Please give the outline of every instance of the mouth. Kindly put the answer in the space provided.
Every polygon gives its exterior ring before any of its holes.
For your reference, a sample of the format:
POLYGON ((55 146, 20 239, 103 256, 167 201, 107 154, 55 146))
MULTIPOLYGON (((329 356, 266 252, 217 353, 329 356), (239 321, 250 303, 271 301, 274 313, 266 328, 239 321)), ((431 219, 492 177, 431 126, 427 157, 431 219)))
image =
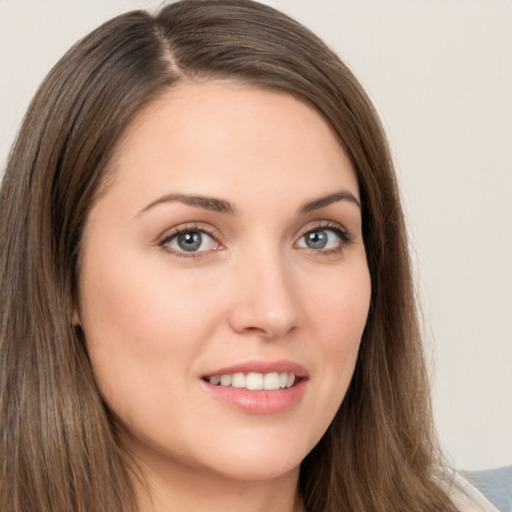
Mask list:
POLYGON ((233 373, 226 373, 218 375, 214 375, 203 377, 203 380, 214 386, 238 388, 254 391, 276 391, 293 387, 299 383, 305 377, 300 377, 291 372, 271 372, 267 373, 251 372, 237 372, 233 373))
POLYGON ((263 415, 281 413, 294 407, 301 401, 308 387, 309 381, 309 374, 303 366, 289 361, 252 361, 216 370, 201 377, 205 390, 214 398, 231 407, 246 413, 263 415))

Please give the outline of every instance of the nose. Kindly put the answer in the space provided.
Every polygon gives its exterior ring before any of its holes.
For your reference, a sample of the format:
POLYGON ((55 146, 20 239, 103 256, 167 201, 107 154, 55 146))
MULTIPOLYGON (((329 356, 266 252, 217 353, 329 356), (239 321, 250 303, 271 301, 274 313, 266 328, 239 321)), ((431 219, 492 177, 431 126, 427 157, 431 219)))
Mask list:
POLYGON ((298 293, 292 267, 278 254, 263 254, 254 255, 238 266, 234 285, 236 289, 235 298, 229 321, 232 329, 239 334, 247 334, 257 336, 263 339, 272 340, 280 338, 292 332, 299 326, 301 319, 301 312, 298 293))

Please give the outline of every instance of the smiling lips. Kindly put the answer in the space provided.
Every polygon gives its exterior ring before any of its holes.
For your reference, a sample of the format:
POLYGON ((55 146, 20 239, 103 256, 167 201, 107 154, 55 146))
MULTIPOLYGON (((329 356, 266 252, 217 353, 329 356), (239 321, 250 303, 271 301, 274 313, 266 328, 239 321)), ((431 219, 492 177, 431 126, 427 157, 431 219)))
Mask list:
POLYGON ((239 372, 232 374, 227 374, 211 376, 206 378, 210 384, 224 387, 243 388, 250 390, 260 390, 273 391, 288 388, 294 384, 296 377, 294 373, 281 372, 281 373, 276 372, 266 373, 250 372, 248 373, 239 372))
POLYGON ((276 362, 253 362, 217 370, 202 378, 208 391, 217 399, 244 412, 256 414, 273 414, 285 411, 298 403, 301 399, 305 392, 308 380, 307 370, 300 365, 286 361, 276 362))

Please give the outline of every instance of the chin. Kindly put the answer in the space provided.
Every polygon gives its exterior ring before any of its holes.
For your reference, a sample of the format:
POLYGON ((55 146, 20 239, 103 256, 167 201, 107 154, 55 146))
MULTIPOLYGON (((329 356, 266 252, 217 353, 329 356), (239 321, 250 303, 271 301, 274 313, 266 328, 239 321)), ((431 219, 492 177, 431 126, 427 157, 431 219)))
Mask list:
POLYGON ((292 435, 278 436, 261 432, 259 436, 249 436, 244 439, 236 439, 232 438, 228 440, 228 446, 220 442, 216 444, 216 449, 209 452, 210 463, 209 467, 215 471, 231 479, 243 481, 261 481, 279 478, 297 471, 302 461, 313 447, 305 443, 305 439, 292 435))
POLYGON ((270 459, 261 456, 253 457, 244 453, 244 458, 236 457, 230 460, 226 460, 221 464, 217 464, 211 469, 228 479, 244 482, 250 482, 265 481, 283 478, 298 471, 303 458, 291 457, 283 457, 275 456, 270 459))

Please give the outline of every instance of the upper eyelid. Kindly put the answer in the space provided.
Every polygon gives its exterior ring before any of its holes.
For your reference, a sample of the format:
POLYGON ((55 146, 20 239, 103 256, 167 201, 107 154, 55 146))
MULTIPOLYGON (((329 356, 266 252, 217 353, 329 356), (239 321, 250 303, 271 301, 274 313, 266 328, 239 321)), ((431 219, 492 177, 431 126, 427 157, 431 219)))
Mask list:
MULTIPOLYGON (((219 230, 209 225, 193 221, 181 224, 165 231, 157 237, 156 241, 158 245, 163 245, 175 237, 183 233, 196 231, 204 233, 212 238, 220 245, 224 245, 222 236, 219 230)), ((347 236, 351 236, 351 232, 342 224, 336 221, 324 219, 309 222, 297 229, 293 236, 294 244, 309 232, 319 229, 330 229, 336 231, 340 231, 347 236)))
POLYGON ((161 244, 171 239, 180 234, 190 232, 199 232, 204 233, 211 237, 220 244, 220 236, 217 230, 195 222, 191 222, 189 223, 181 224, 165 231, 157 237, 157 242, 161 244))
POLYGON ((213 240, 215 244, 218 244, 219 248, 223 248, 223 244, 218 240, 220 239, 208 229, 199 226, 193 227, 189 224, 177 226, 168 230, 156 240, 158 247, 167 253, 182 258, 203 258, 214 251, 208 250, 200 251, 193 251, 187 252, 187 251, 166 245, 181 234, 189 232, 199 232, 207 235, 213 240))
POLYGON ((344 225, 339 222, 331 220, 324 219, 320 220, 312 221, 304 225, 295 232, 294 236, 295 240, 300 238, 309 232, 319 229, 328 229, 337 230, 342 232, 348 235, 350 232, 344 225))

